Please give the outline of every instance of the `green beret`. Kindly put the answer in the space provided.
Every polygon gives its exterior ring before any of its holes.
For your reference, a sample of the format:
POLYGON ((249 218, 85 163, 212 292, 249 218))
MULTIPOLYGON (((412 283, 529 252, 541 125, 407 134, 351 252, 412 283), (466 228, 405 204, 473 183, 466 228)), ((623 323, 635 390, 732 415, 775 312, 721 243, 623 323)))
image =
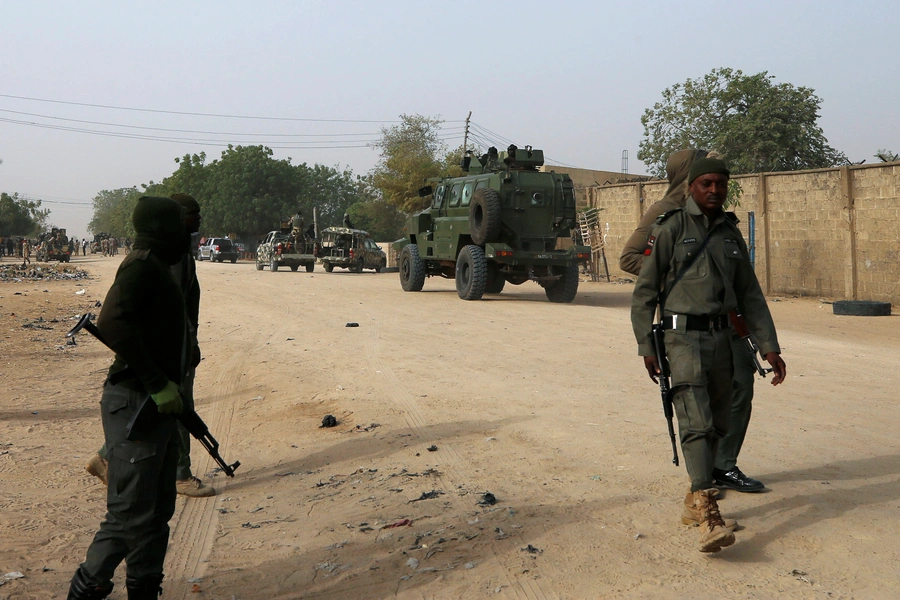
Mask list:
POLYGON ((724 161, 719 159, 706 157, 708 158, 699 158, 692 163, 689 172, 688 183, 691 183, 698 177, 705 174, 715 173, 722 174, 729 178, 730 173, 724 161))
POLYGON ((179 203, 184 208, 186 213, 200 212, 200 205, 193 197, 187 194, 179 193, 170 194, 170 198, 179 203))

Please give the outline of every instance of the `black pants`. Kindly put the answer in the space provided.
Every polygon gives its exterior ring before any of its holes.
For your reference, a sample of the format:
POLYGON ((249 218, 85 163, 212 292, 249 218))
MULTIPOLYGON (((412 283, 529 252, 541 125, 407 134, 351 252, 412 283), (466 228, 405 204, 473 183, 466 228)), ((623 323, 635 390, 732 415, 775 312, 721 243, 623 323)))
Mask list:
POLYGON ((116 568, 124 560, 126 564, 126 577, 139 578, 162 575, 169 534, 168 523, 174 513, 176 496, 175 477, 178 449, 176 438, 176 421, 170 417, 155 417, 156 422, 142 429, 139 441, 125 440, 125 427, 148 394, 144 391, 136 391, 120 385, 106 384, 101 401, 101 412, 108 457, 107 515, 88 550, 86 559, 81 568, 84 578, 96 585, 105 586, 110 583, 116 568))

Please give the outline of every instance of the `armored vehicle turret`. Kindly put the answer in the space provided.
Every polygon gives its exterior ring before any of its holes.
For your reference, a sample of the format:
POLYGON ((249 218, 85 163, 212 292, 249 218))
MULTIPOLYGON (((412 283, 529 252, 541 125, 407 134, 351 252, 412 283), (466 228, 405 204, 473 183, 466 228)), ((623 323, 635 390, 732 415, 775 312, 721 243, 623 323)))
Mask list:
POLYGON ((421 291, 428 276, 455 278, 458 295, 465 300, 478 300, 486 293, 500 293, 506 282, 518 285, 530 280, 541 284, 550 302, 572 302, 577 292, 579 263, 590 259, 590 248, 581 245, 557 250, 557 240, 562 237, 568 238, 577 221, 573 181, 567 174, 538 171, 543 164, 543 152, 528 146, 521 150, 512 144, 504 153, 492 148, 481 157, 466 155, 461 166, 468 173, 461 177, 438 179, 419 191, 420 196, 431 199, 430 207, 410 217, 405 229, 406 236, 393 244, 398 253, 401 285, 405 291, 421 291))

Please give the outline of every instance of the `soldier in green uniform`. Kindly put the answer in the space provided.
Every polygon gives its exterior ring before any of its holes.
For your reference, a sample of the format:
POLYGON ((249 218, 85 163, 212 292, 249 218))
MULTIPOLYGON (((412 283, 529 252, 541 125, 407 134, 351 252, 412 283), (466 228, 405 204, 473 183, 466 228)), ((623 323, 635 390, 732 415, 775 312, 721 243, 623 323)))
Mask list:
POLYGON ((717 505, 713 472, 718 442, 727 433, 732 392, 733 361, 728 312, 735 309, 743 314, 766 359, 773 367, 773 385, 781 384, 786 374, 773 322, 755 274, 750 265, 748 252, 733 215, 721 209, 726 198, 729 173, 724 161, 702 157, 691 164, 688 178, 690 195, 684 208, 671 210, 660 217, 646 245, 645 256, 632 300, 632 325, 646 369, 654 383, 660 371, 650 331, 657 308, 664 323, 666 352, 671 372, 674 406, 678 421, 682 453, 692 483, 684 508, 695 517, 701 528, 700 552, 716 552, 734 542, 734 534, 722 518, 717 505))
MULTIPOLYGON (((715 462, 714 479, 716 485, 743 492, 756 492, 765 488, 763 483, 744 474, 736 463, 750 423, 756 370, 744 346, 745 342, 734 331, 731 339, 734 364, 734 374, 732 384, 732 407, 730 412, 728 433, 719 443, 715 462)), ((708 154, 705 150, 685 149, 672 154, 667 161, 667 173, 670 184, 663 198, 649 207, 642 217, 637 228, 625 244, 619 262, 621 270, 639 276, 650 231, 658 217, 671 210, 685 207, 687 196, 687 178, 690 166, 694 160, 708 156, 720 158, 714 151, 708 154)))
POLYGON ((168 522, 175 511, 175 477, 178 451, 176 421, 170 416, 182 412, 180 387, 191 360, 190 335, 183 294, 170 269, 188 250, 181 205, 169 198, 141 197, 131 217, 137 234, 134 251, 122 261, 99 314, 97 326, 107 345, 115 351, 115 360, 110 368, 101 399, 101 416, 109 455, 106 517, 87 551, 86 558, 72 578, 67 600, 101 600, 112 591, 112 577, 120 562, 126 561, 126 586, 129 600, 156 600, 159 594, 169 533, 168 522), (159 414, 145 413, 128 440, 125 429, 145 401, 155 402, 159 414))

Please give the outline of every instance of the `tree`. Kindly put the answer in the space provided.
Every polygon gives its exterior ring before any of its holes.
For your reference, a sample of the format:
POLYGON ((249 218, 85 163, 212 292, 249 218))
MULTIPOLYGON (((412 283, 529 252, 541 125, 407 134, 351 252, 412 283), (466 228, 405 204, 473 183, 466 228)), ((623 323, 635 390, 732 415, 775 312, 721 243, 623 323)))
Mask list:
POLYGON ((104 232, 116 237, 134 237, 135 234, 131 218, 138 199, 143 194, 135 187, 101 191, 93 198, 93 216, 88 225, 88 231, 94 234, 104 232))
POLYGON ((900 161, 900 154, 898 154, 886 149, 879 149, 874 156, 883 162, 893 162, 900 161))
POLYGON ((389 128, 382 128, 380 140, 372 145, 381 151, 381 158, 370 174, 372 184, 380 193, 383 199, 405 213, 412 212, 422 208, 422 201, 416 191, 425 185, 426 179, 444 175, 446 171, 444 160, 447 154, 445 146, 439 137, 440 127, 443 122, 440 118, 431 118, 420 115, 405 115, 400 115, 401 123, 389 128))
POLYGON ((50 211, 46 209, 41 209, 41 200, 30 200, 19 197, 17 192, 11 195, 4 192, 0 196, 0 237, 15 236, 30 236, 43 229, 50 211))
POLYGON ((844 154, 829 146, 822 130, 817 124, 822 101, 811 88, 797 87, 787 83, 778 83, 766 72, 746 76, 739 70, 720 67, 701 78, 674 85, 662 92, 663 99, 643 114, 644 137, 640 143, 638 156, 653 174, 664 178, 666 159, 675 151, 689 147, 715 149, 723 154, 733 173, 745 173, 830 167, 847 162, 844 154))

